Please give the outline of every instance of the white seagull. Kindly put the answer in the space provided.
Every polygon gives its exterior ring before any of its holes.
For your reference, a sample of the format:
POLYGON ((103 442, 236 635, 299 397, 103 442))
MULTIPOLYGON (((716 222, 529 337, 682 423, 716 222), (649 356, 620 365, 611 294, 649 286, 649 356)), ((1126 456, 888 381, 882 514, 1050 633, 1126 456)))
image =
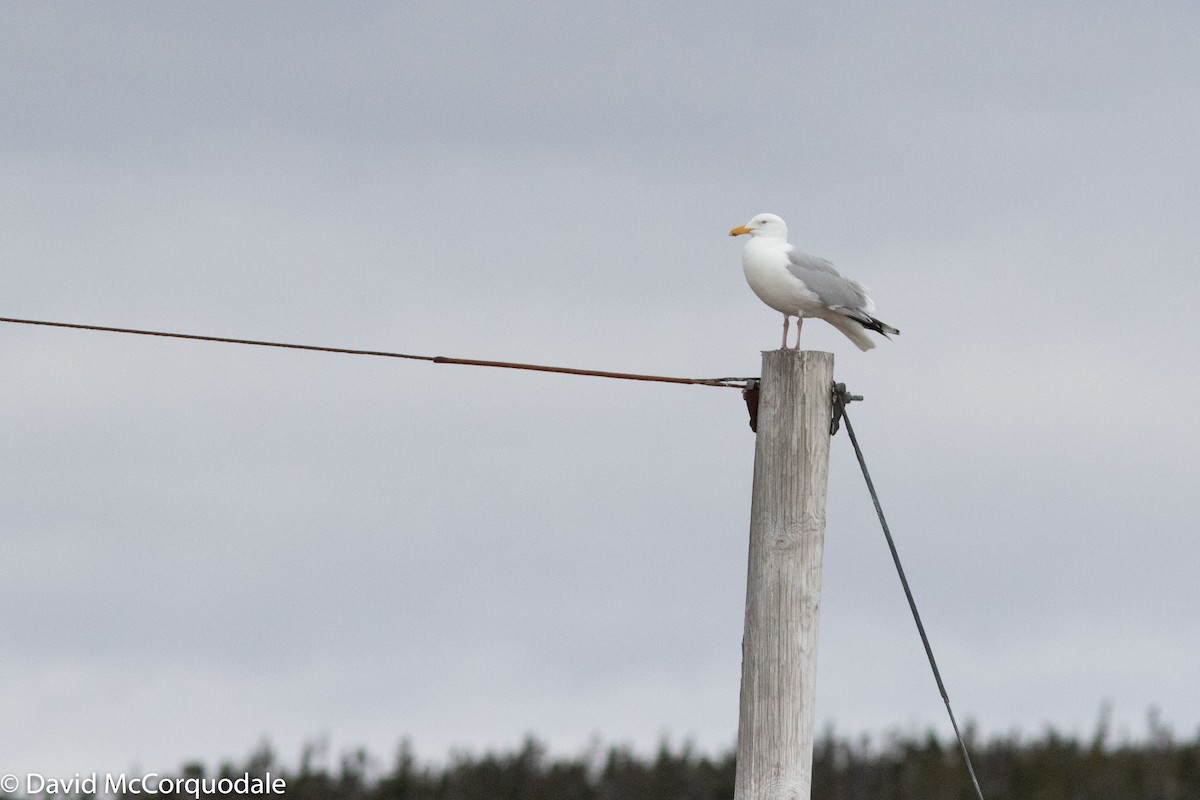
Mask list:
POLYGON ((796 350, 799 346, 801 324, 805 317, 818 317, 830 323, 864 351, 875 347, 875 343, 864 331, 872 330, 884 335, 899 334, 898 330, 875 318, 873 302, 862 285, 841 275, 828 260, 797 250, 787 240, 788 233, 785 221, 775 214, 763 213, 757 215, 744 225, 731 229, 729 236, 750 235, 743 248, 743 268, 746 279, 754 293, 766 304, 784 315, 782 350, 786 349, 790 316, 797 317, 796 350))

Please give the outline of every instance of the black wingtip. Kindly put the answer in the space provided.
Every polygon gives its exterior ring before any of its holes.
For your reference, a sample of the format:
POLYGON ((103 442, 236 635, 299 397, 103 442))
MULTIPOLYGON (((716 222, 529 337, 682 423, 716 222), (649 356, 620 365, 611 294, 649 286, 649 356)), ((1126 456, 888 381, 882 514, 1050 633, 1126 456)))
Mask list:
POLYGON ((857 320, 862 324, 864 328, 877 332, 886 337, 890 334, 893 335, 900 335, 899 330, 879 320, 868 316, 866 320, 857 320))

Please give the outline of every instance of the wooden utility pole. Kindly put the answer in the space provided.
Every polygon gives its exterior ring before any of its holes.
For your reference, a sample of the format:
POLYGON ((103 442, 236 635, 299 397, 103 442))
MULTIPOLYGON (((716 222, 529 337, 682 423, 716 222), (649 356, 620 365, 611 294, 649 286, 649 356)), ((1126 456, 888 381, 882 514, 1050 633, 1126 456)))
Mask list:
POLYGON ((832 403, 833 355, 825 352, 781 350, 763 353, 754 468, 736 772, 735 800, 810 800, 814 729, 814 691, 832 403))

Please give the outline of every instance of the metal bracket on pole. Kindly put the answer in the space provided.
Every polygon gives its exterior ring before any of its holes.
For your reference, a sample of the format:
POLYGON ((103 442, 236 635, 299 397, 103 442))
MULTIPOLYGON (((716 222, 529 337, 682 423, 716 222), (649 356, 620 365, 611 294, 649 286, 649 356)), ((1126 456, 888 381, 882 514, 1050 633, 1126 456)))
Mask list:
POLYGON ((833 410, 830 427, 830 435, 832 436, 836 434, 840 428, 840 424, 846 404, 855 401, 862 401, 864 396, 849 394, 844 383, 835 383, 832 388, 832 394, 833 410))
POLYGON ((749 422, 752 432, 757 432, 759 393, 759 379, 747 379, 745 387, 742 392, 749 414, 749 422))

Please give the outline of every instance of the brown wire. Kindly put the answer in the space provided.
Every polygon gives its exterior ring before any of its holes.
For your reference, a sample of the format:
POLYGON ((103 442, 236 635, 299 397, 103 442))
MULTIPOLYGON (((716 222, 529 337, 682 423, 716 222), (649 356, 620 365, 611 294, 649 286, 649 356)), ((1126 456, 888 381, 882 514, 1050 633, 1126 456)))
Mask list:
POLYGON ((9 323, 150 336, 200 341, 334 353, 428 361, 433 363, 502 368, 628 380, 700 385, 733 388, 746 388, 749 378, 686 378, 606 371, 501 361, 407 354, 403 353, 255 340, 94 325, 33 320, 0 317, 0 322, 9 323))

